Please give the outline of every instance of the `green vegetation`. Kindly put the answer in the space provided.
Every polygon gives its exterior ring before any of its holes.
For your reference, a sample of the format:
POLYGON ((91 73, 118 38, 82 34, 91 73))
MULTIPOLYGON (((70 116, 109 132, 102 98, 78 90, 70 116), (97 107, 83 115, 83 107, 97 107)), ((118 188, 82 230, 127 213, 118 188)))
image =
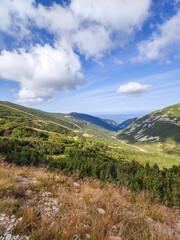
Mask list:
POLYGON ((158 152, 169 154, 173 154, 177 156, 180 155, 180 103, 172 106, 153 112, 137 120, 123 131, 118 133, 118 138, 121 140, 125 140, 126 142, 140 146, 154 153, 160 153, 158 152))
POLYGON ((180 143, 180 104, 178 104, 153 112, 137 120, 127 128, 118 135, 119 139, 123 139, 127 140, 132 143, 141 142, 164 142, 164 143, 170 140, 170 139, 174 141, 176 143, 180 143))
MULTIPOLYGON (((114 182, 126 186, 132 190, 139 191, 144 189, 152 192, 154 196, 158 195, 160 199, 164 204, 171 205, 176 205, 180 206, 180 167, 174 166, 168 169, 167 168, 159 169, 157 164, 150 166, 149 164, 143 165, 133 160, 134 158, 123 149, 110 147, 109 136, 103 143, 94 139, 83 137, 84 132, 80 132, 76 133, 54 123, 48 121, 4 106, 0 106, 0 152, 5 158, 7 162, 16 164, 20 166, 25 165, 39 166, 46 165, 53 169, 58 169, 67 174, 78 174, 81 178, 88 177, 97 178, 104 181, 114 182)), ((112 138, 111 143, 117 141, 112 138)), ((92 129, 90 130, 95 134, 92 129)))

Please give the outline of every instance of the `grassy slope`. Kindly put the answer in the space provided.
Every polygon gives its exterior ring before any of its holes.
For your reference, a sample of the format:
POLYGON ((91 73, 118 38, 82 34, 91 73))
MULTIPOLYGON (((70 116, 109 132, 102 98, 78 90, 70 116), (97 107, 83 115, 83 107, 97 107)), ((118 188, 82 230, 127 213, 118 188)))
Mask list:
MULTIPOLYGON (((118 158, 119 154, 125 155, 128 161, 136 160, 144 164, 148 161, 152 166, 155 162, 161 167, 159 168, 165 167, 169 167, 180 164, 180 157, 173 153, 169 154, 164 151, 161 144, 158 149, 155 143, 152 148, 152 144, 144 144, 142 148, 146 150, 146 152, 143 152, 131 145, 126 145, 118 141, 114 136, 112 139, 113 133, 109 132, 92 124, 85 127, 87 129, 79 130, 76 129, 76 132, 70 131, 61 127, 61 126, 54 124, 48 125, 49 122, 43 117, 50 114, 41 111, 27 108, 19 106, 14 104, 6 103, 9 106, 37 115, 39 117, 32 116, 6 107, 0 106, 0 110, 5 110, 5 116, 0 115, 0 118, 4 118, 14 123, 20 124, 38 129, 45 131, 49 131, 53 132, 55 131, 60 133, 65 132, 66 136, 74 141, 75 138, 77 142, 82 140, 80 139, 85 139, 85 145, 91 144, 91 142, 101 142, 106 145, 110 147, 108 154, 113 157, 118 158), (85 137, 82 136, 86 133, 85 137)), ((55 117, 55 121, 59 121, 55 117)))
POLYGON ((143 192, 139 194, 135 194, 125 188, 118 188, 112 184, 102 183, 98 181, 89 179, 79 180, 76 178, 65 176, 57 172, 51 172, 44 168, 26 167, 22 168, 6 164, 0 159, 0 194, 1 198, 0 205, 0 237, 5 233, 14 235, 29 236, 34 240, 83 239, 81 240, 90 239, 107 240, 112 239, 121 240, 153 240, 173 240, 178 239, 180 232, 178 226, 179 220, 179 210, 159 205, 155 200, 152 204, 150 194, 143 192), (104 214, 98 213, 98 208, 105 210, 104 214), (12 228, 8 231, 10 224, 12 228), (13 223, 9 222, 13 219, 13 223))
POLYGON ((0 101, 0 105, 3 105, 8 106, 32 115, 32 117, 33 117, 44 120, 45 121, 50 121, 55 123, 60 124, 66 128, 70 128, 71 130, 75 130, 75 132, 79 132, 81 136, 83 133, 87 133, 92 135, 96 138, 108 138, 112 135, 114 135, 114 133, 109 132, 109 131, 90 123, 87 123, 83 121, 79 121, 74 119, 68 118, 63 114, 60 114, 50 113, 35 109, 31 108, 29 108, 16 104, 8 102, 0 101))
MULTIPOLYGON (((103 183, 96 180, 86 179, 80 180, 77 176, 71 177, 65 176, 57 172, 51 172, 45 168, 25 167, 17 167, 11 164, 4 163, 1 157, 0 164, 0 219, 4 218, 5 213, 5 220, 0 222, 0 236, 6 232, 10 223, 10 218, 15 220, 12 230, 13 235, 30 236, 34 239, 72 239, 77 235, 81 239, 87 239, 87 235, 91 239, 113 239, 112 236, 120 236, 123 240, 136 239, 147 239, 166 240, 175 239, 174 236, 178 236, 179 232, 177 224, 179 211, 176 209, 170 209, 157 203, 156 197, 152 203, 152 195, 143 191, 140 193, 131 192, 125 187, 120 188, 112 184, 103 183), (105 209, 105 215, 98 213, 98 208, 105 209), (72 183, 79 182, 79 186, 72 183)), ((159 152, 159 157, 154 160, 155 154, 147 152, 142 152, 132 146, 126 145, 118 141, 114 138, 110 138, 105 135, 101 142, 96 145, 96 140, 101 139, 101 135, 95 135, 95 130, 91 129, 89 131, 95 137, 83 137, 84 131, 74 132, 55 124, 50 123, 43 118, 32 116, 0 105, 0 132, 3 128, 4 133, 0 139, 14 139, 17 141, 23 141, 27 144, 40 141, 41 145, 47 143, 55 146, 60 144, 72 146, 81 149, 91 149, 95 143, 97 151, 109 157, 116 159, 123 157, 127 162, 135 158, 141 162, 151 158, 152 162, 158 160, 161 166, 172 166, 173 160, 166 163, 162 163, 157 159, 162 159, 163 154, 159 152), (28 136, 29 129, 33 130, 28 136)), ((52 157, 55 159, 60 156, 65 157, 60 154, 56 154, 52 157)))
POLYGON ((161 110, 156 111, 145 116, 137 120, 129 127, 123 131, 119 133, 118 138, 122 140, 126 140, 132 144, 140 145, 148 150, 152 148, 152 152, 156 151, 157 152, 171 153, 180 154, 180 104, 175 104, 177 105, 170 106, 161 110))

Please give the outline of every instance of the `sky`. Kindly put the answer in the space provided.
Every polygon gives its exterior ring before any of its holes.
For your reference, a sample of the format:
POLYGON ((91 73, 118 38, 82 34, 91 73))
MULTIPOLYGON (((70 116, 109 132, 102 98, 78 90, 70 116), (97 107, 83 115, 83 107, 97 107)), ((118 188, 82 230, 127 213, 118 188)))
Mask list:
POLYGON ((115 114, 135 112, 148 112, 172 105, 180 102, 180 0, 61 0, 0 0, 0 100, 7 101, 52 112, 59 112, 63 113, 74 112, 101 114, 115 114))

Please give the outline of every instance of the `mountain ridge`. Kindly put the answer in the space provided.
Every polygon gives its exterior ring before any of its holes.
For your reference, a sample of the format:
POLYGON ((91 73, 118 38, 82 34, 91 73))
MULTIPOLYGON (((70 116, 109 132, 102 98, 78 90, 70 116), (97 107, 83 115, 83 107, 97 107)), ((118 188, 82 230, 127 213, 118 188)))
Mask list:
POLYGON ((110 131, 114 131, 117 132, 124 129, 137 119, 138 118, 134 118, 128 119, 123 122, 119 124, 113 120, 100 118, 98 117, 93 116, 88 114, 73 112, 70 113, 66 115, 66 116, 80 120, 81 120, 92 123, 99 126, 104 128, 110 131))
POLYGON ((180 141, 180 103, 173 105, 153 112, 148 114, 143 117, 136 120, 133 124, 128 127, 122 132, 118 134, 118 138, 121 139, 127 140, 132 143, 137 142, 165 142, 169 140, 167 139, 171 139, 174 141, 179 143, 180 141))

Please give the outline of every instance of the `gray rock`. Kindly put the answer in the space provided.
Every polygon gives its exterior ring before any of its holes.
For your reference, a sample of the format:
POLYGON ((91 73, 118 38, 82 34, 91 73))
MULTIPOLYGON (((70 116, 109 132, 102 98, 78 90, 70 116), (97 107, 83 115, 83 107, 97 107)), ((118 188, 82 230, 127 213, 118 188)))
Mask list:
POLYGON ((89 239, 92 237, 88 234, 86 234, 86 238, 89 239))
POLYGON ((97 208, 98 213, 102 215, 103 215, 107 212, 105 210, 101 208, 97 208))
POLYGON ((28 196, 32 195, 32 190, 27 190, 25 193, 26 196, 28 196))

